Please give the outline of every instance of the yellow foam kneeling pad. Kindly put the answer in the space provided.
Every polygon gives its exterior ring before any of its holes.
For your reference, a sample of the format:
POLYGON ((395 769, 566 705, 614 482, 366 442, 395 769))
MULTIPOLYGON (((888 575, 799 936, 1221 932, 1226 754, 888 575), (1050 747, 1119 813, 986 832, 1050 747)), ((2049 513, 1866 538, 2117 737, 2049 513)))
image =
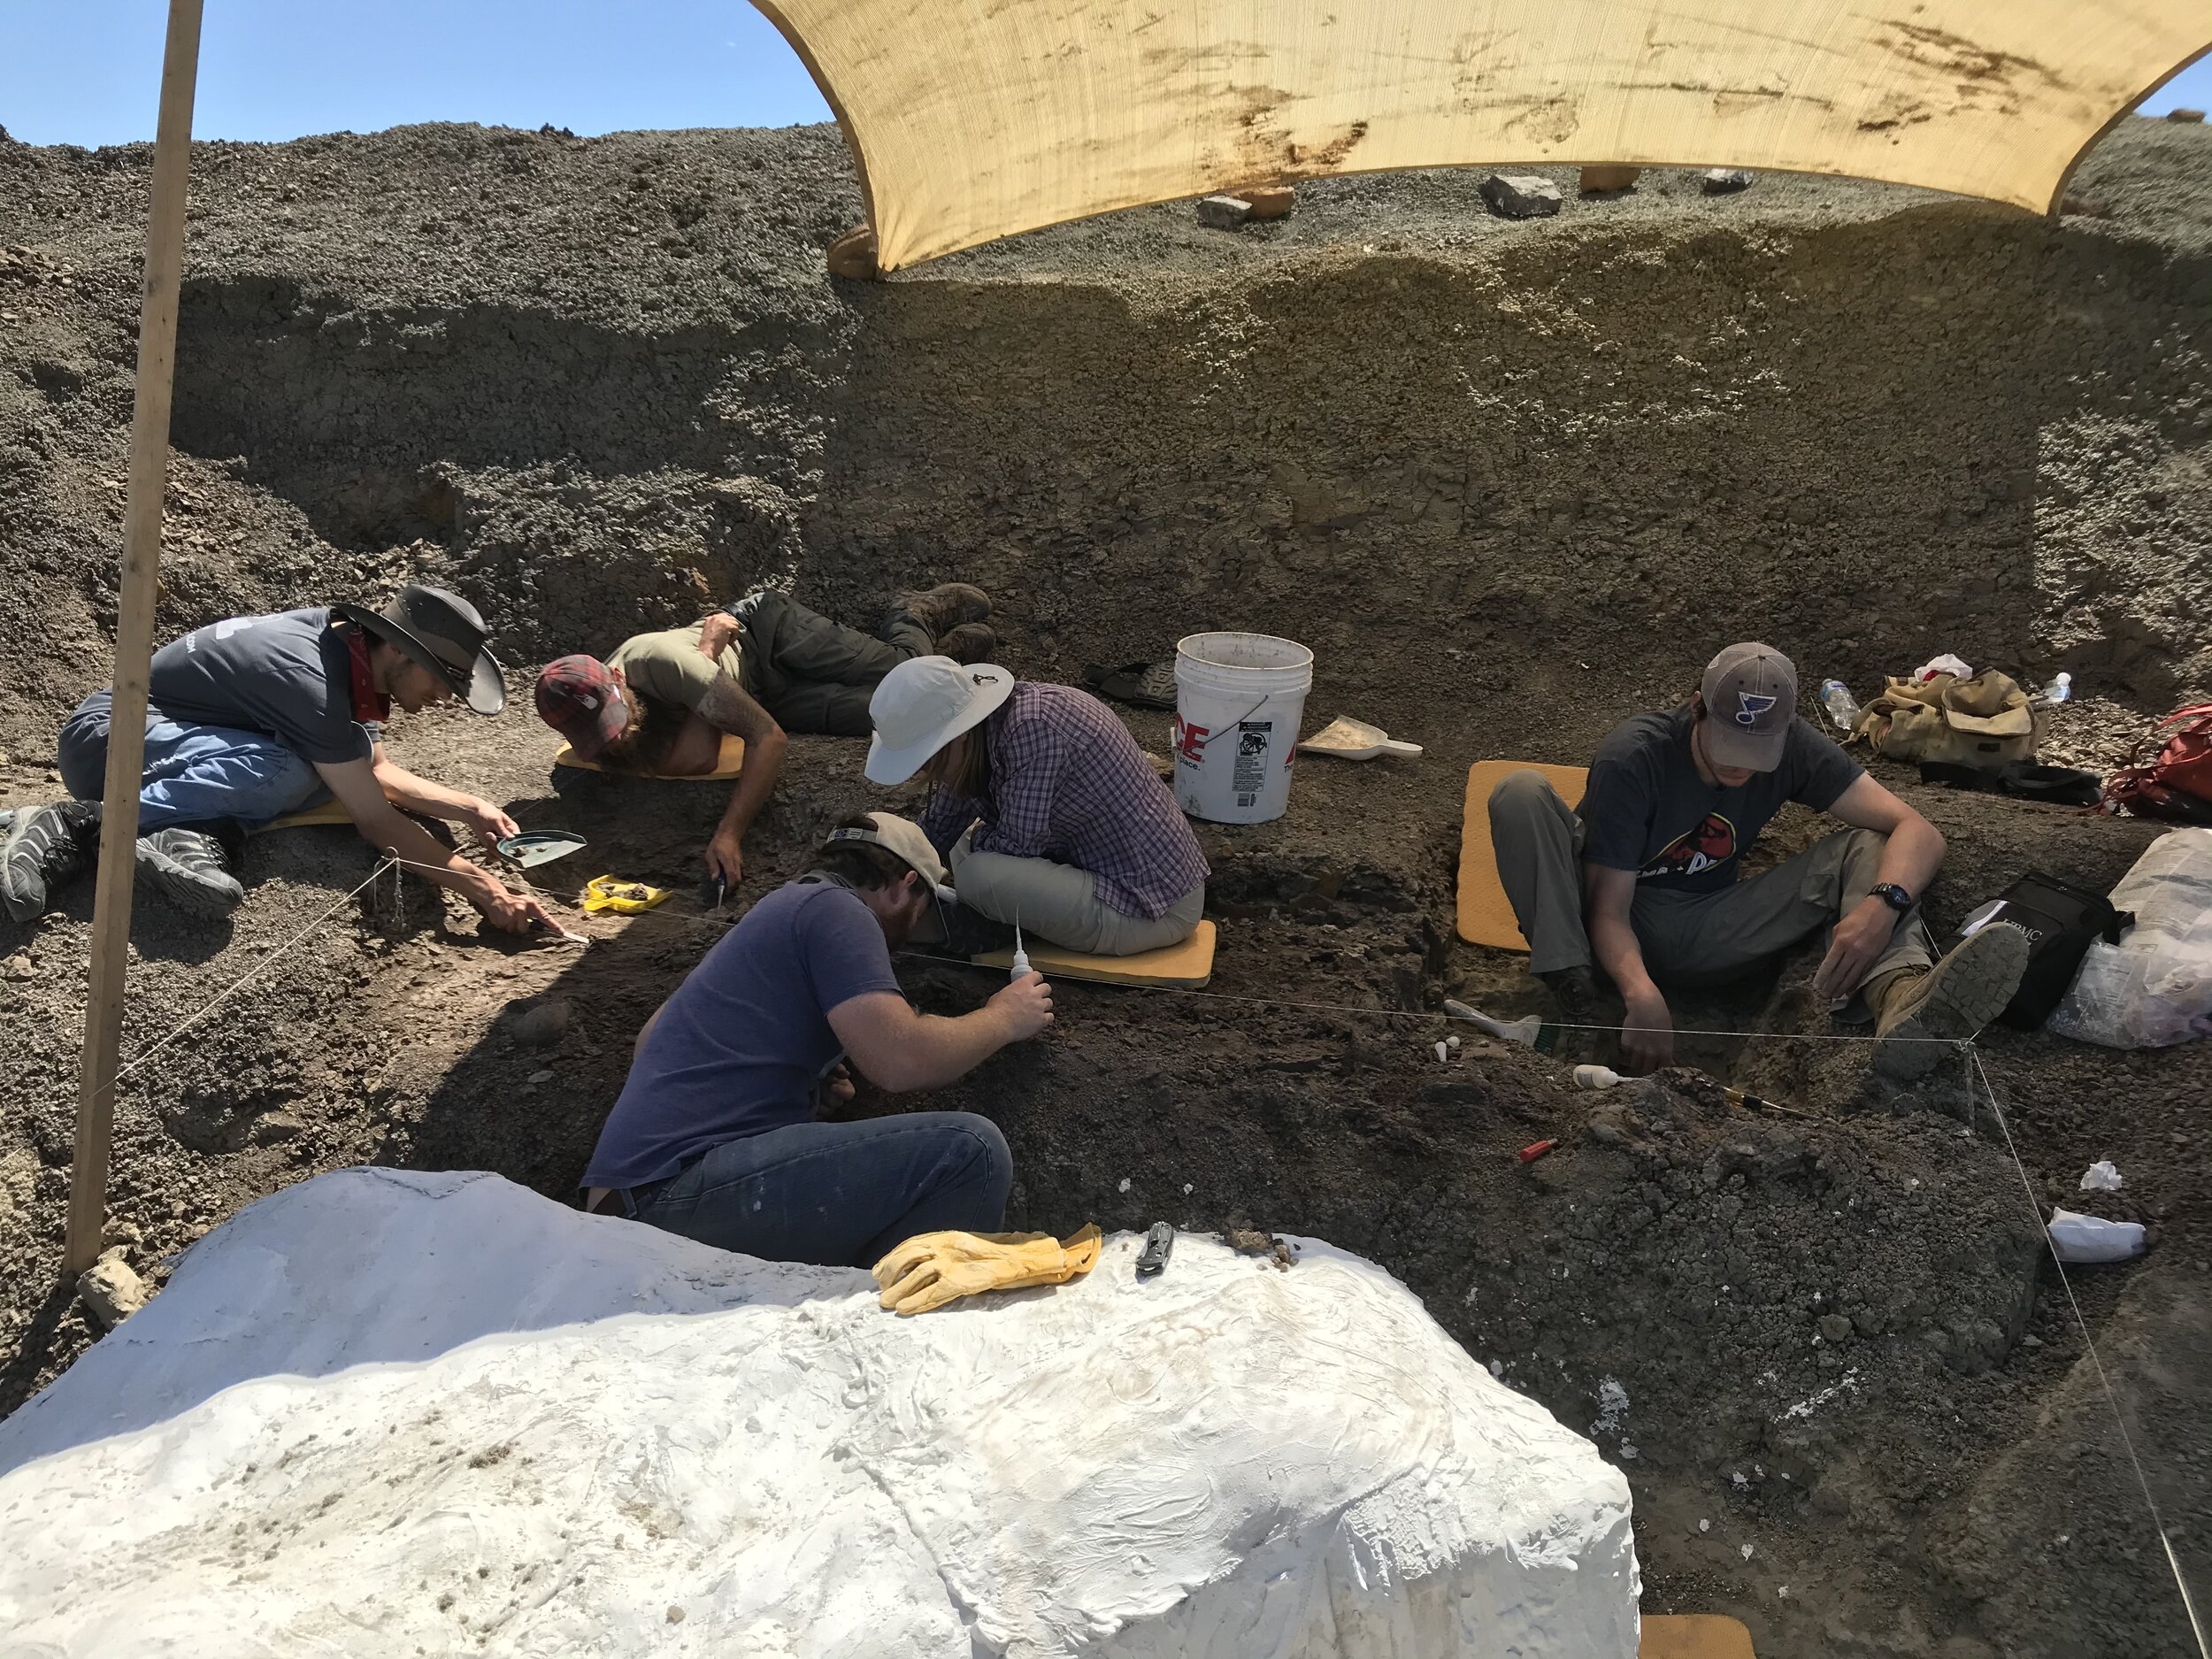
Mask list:
MULTIPOLYGON (((744 744, 741 738, 726 733, 722 737, 716 769, 704 773, 625 773, 618 774, 682 781, 703 780, 728 780, 735 779, 741 772, 744 744)), ((614 770, 582 757, 565 743, 553 758, 555 765, 595 772, 610 772, 614 770)))
POLYGON ((1529 949, 1497 873, 1488 810, 1488 796, 1509 775, 1529 770, 1544 775, 1571 808, 1578 807, 1586 786, 1587 768, 1499 760, 1476 762, 1470 771, 1464 802, 1462 849, 1456 890, 1456 931, 1461 938, 1471 943, 1524 953, 1529 949))
MULTIPOLYGON (((1215 954, 1217 930, 1211 920, 1202 919, 1190 937, 1179 944, 1129 956, 1100 956, 1071 951, 1027 935, 1025 943, 1031 967, 1049 979, 1056 977, 1110 984, 1196 988, 1210 980, 1215 954)), ((1014 954, 1010 949, 973 956, 972 964, 1010 971, 1014 954)))
POLYGON ((274 819, 260 826, 253 833, 260 833, 277 830, 307 826, 350 826, 353 821, 342 803, 334 798, 317 806, 274 819))
POLYGON ((1638 1659, 1756 1659, 1749 1633, 1745 1624, 1731 1617, 1705 1615, 1678 1616, 1647 1616, 1642 1618, 1638 1659))

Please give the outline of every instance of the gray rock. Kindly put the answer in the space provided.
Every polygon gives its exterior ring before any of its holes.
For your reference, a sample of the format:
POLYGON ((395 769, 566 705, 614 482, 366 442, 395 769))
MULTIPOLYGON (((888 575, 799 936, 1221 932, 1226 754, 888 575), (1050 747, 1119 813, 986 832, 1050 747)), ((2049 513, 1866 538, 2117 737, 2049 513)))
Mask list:
POLYGON ((1855 1334, 1854 1323, 1849 1317, 1839 1313, 1830 1313, 1820 1317, 1817 1322, 1818 1333, 1824 1340, 1832 1344, 1839 1343, 1848 1340, 1855 1334))
POLYGON ((111 1246, 94 1266, 80 1276, 77 1289, 88 1311, 104 1329, 111 1330, 144 1306, 152 1293, 124 1259, 126 1246, 111 1246))
POLYGON ((511 1023, 511 1033, 516 1041, 526 1047, 547 1047, 557 1042, 565 1033, 572 1018, 572 1005, 567 999, 549 998, 541 1002, 518 1005, 511 1023))
POLYGON ((1561 189, 1548 179, 1537 175, 1491 174, 1479 186, 1480 194, 1494 213, 1503 217, 1520 219, 1555 215, 1560 210, 1563 198, 1561 189))
POLYGON ((1196 204, 1197 217, 1202 224, 1210 227, 1228 230, 1240 229, 1252 216, 1252 204, 1241 197, 1223 194, 1202 198, 1196 204))
POLYGON ((1702 189, 1706 195, 1721 195, 1736 193, 1750 188, 1755 177, 1752 172, 1740 169, 1713 168, 1704 172, 1701 176, 1702 189))

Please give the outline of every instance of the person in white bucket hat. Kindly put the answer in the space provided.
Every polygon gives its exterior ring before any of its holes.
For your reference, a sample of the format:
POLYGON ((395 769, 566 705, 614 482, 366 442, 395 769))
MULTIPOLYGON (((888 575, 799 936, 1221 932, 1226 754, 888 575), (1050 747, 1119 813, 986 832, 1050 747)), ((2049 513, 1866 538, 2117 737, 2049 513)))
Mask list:
POLYGON ((1209 870, 1189 825, 1123 723, 1096 698, 1070 687, 1019 681, 1004 667, 932 656, 899 664, 879 683, 869 705, 874 731, 865 770, 872 782, 895 786, 918 775, 933 787, 919 823, 949 865, 964 909, 1065 948, 1097 955, 1130 956, 1173 945, 1190 936, 1202 918, 1209 870))

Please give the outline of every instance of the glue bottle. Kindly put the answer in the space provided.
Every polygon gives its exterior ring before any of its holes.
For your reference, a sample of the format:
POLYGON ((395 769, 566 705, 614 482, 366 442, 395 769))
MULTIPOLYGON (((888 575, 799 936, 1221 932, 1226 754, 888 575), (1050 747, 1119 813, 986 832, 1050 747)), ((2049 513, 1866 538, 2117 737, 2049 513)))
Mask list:
POLYGON ((1010 977, 1012 980, 1018 981, 1029 974, 1032 971, 1029 960, 1026 955, 1019 926, 1018 921, 1016 926, 1016 941, 1012 957, 1010 977))

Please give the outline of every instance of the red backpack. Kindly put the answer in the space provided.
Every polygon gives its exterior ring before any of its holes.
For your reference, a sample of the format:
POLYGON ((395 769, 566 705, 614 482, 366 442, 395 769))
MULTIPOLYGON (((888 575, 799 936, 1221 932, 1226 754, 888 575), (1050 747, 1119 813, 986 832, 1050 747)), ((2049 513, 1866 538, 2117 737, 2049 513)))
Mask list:
POLYGON ((2182 708, 2159 723, 2136 748, 2127 765, 2116 771, 2107 782, 2101 805, 2103 810, 2212 826, 2212 703, 2182 708), (2154 758, 2144 764, 2144 749, 2163 739, 2154 758))

